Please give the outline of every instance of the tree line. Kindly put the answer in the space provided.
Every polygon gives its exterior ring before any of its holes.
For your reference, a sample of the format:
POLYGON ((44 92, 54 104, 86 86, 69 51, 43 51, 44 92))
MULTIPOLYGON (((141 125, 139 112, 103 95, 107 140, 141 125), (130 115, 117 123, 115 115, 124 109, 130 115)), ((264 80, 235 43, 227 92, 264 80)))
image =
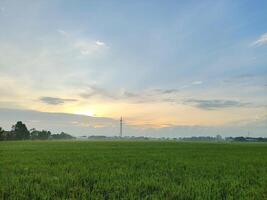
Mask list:
POLYGON ((33 128, 33 129, 28 130, 27 126, 23 123, 24 122, 19 121, 14 125, 13 125, 10 131, 7 131, 3 130, 0 126, 0 141, 9 140, 39 140, 58 139, 74 139, 74 137, 66 133, 62 132, 59 134, 53 134, 49 131, 44 130, 40 131, 33 128))

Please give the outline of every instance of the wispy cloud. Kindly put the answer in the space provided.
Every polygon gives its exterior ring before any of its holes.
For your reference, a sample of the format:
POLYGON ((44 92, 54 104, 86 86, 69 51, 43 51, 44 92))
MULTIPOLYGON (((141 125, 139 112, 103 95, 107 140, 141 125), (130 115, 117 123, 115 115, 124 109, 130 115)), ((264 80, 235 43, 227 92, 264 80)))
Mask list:
POLYGON ((109 91, 105 89, 94 85, 89 85, 91 86, 87 86, 86 90, 79 95, 83 98, 90 98, 94 97, 98 96, 96 97, 101 97, 111 99, 117 99, 117 95, 115 94, 110 93, 109 91))
POLYGON ((264 33, 264 34, 260 36, 257 40, 252 43, 252 46, 257 46, 266 45, 267 43, 267 33, 264 33))
POLYGON ((90 38, 85 37, 87 38, 77 36, 73 36, 76 34, 73 34, 67 31, 60 29, 58 29, 57 32, 66 40, 67 40, 71 47, 80 52, 80 54, 84 56, 89 55, 91 55, 101 51, 102 50, 107 49, 110 47, 104 42, 99 40, 95 40, 90 38))
POLYGON ((179 90, 180 89, 183 90, 183 89, 187 89, 195 86, 202 85, 203 83, 204 82, 199 80, 197 81, 193 81, 190 83, 180 86, 179 90))
POLYGON ((98 46, 105 46, 107 45, 103 42, 98 40, 94 43, 98 46))
POLYGON ((256 78, 256 75, 252 74, 248 74, 248 73, 246 74, 241 74, 229 77, 223 80, 222 81, 222 82, 227 83, 232 83, 246 81, 256 78))
POLYGON ((190 84, 195 85, 200 85, 204 82, 200 81, 194 81, 190 84))
POLYGON ((215 99, 211 100, 193 99, 188 99, 184 101, 185 104, 189 104, 197 107, 202 109, 209 110, 225 108, 238 107, 243 107, 249 105, 249 103, 244 103, 239 101, 231 100, 221 100, 215 99))
POLYGON ((98 41, 92 42, 91 42, 84 40, 80 40, 74 43, 74 48, 75 48, 83 55, 91 55, 100 51, 101 49, 106 48, 107 48, 106 44, 103 42, 98 41))
POLYGON ((163 94, 173 94, 179 92, 179 90, 177 89, 155 89, 155 92, 163 94))
POLYGON ((68 37, 70 35, 67 33, 68 32, 61 29, 58 29, 57 32, 61 35, 65 37, 68 37))
POLYGON ((118 91, 113 91, 93 85, 88 85, 86 89, 81 93, 80 92, 80 97, 87 99, 92 98, 100 98, 110 100, 115 100, 119 101, 122 100, 127 101, 133 103, 139 103, 158 102, 175 102, 175 95, 180 91, 177 89, 151 89, 139 91, 129 91, 124 89, 116 90, 118 91))
POLYGON ((146 94, 141 92, 139 93, 134 92, 130 91, 120 90, 115 91, 111 91, 101 87, 93 85, 87 86, 87 89, 79 95, 83 98, 89 99, 90 98, 98 97, 103 99, 114 100, 125 100, 139 102, 143 101, 147 98, 144 96, 148 96, 146 94))
POLYGON ((74 99, 67 99, 63 98, 51 97, 41 97, 40 100, 41 101, 44 103, 51 105, 59 105, 63 104, 67 102, 74 102, 78 100, 74 99))

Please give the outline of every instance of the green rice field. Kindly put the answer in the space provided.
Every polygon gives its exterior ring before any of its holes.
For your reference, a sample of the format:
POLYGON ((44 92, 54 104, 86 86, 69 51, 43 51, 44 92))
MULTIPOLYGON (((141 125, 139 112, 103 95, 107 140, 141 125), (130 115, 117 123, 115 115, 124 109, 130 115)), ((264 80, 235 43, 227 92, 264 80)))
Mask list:
POLYGON ((261 143, 213 143, 181 142, 139 141, 18 141, 14 142, 0 142, 0 199, 49 199, 53 200, 60 199, 179 199, 183 200, 200 199, 208 200, 215 199, 253 199, 258 200, 267 199, 267 144, 261 143))

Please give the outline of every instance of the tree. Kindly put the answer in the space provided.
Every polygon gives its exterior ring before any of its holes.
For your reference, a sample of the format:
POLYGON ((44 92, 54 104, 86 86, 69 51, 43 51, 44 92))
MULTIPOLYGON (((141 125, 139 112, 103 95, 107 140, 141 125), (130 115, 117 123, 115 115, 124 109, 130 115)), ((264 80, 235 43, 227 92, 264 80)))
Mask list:
POLYGON ((0 141, 3 140, 5 140, 5 132, 2 128, 1 126, 0 129, 0 141))
POLYGON ((39 140, 58 139, 74 139, 76 138, 66 133, 62 132, 59 134, 51 134, 51 132, 45 130, 39 131, 33 128, 33 129, 28 130, 25 124, 20 121, 18 121, 14 126, 13 124, 11 131, 4 131, 0 126, 0 141, 5 140, 28 140, 26 139, 39 140))
POLYGON ((62 132, 59 134, 53 134, 51 135, 51 139, 73 139, 76 138, 66 133, 62 132))
POLYGON ((49 139, 50 135, 51 137, 51 132, 49 131, 44 130, 40 131, 39 131, 35 129, 31 129, 30 131, 31 139, 36 140, 34 139, 42 140, 49 139))
POLYGON ((5 131, 4 136, 5 134, 5 140, 16 140, 16 136, 14 132, 10 131, 5 131))
POLYGON ((38 132, 35 128, 31 129, 30 130, 30 138, 34 140, 34 139, 38 139, 38 134, 39 130, 38 132))
POLYGON ((14 125, 12 126, 12 130, 11 132, 15 134, 15 138, 19 140, 23 140, 31 138, 30 137, 30 133, 27 128, 25 124, 24 124, 20 121, 19 121, 14 125))
POLYGON ((43 131, 39 132, 39 136, 38 134, 39 139, 46 140, 44 139, 49 139, 50 135, 51 137, 51 132, 50 131, 42 130, 43 131))

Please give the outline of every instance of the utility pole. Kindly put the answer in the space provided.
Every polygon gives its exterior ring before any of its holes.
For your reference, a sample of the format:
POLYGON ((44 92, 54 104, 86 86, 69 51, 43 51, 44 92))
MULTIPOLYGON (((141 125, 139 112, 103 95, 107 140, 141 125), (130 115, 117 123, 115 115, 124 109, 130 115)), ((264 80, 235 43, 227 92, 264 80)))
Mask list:
POLYGON ((122 137, 122 118, 121 116, 120 123, 120 137, 122 137))

